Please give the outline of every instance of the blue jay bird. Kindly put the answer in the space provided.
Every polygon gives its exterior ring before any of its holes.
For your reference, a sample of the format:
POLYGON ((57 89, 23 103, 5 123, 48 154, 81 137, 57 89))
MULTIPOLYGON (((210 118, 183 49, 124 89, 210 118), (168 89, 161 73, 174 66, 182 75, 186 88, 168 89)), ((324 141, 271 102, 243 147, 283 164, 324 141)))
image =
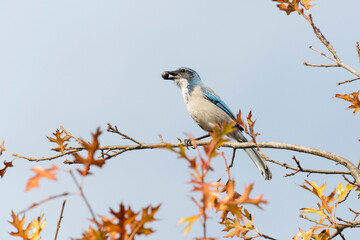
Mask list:
MULTIPOLYGON (((229 108, 214 91, 203 84, 197 72, 189 68, 182 67, 174 71, 164 71, 162 74, 162 78, 166 80, 173 80, 176 85, 180 88, 188 111, 193 120, 204 130, 208 132, 212 131, 215 125, 220 125, 224 122, 230 123, 232 121, 236 120, 235 116, 229 108)), ((259 153, 254 149, 250 148, 246 148, 245 151, 257 167, 266 180, 270 180, 272 176, 271 172, 265 161, 261 157, 259 153)), ((227 136, 239 142, 246 142, 248 141, 242 133, 243 128, 239 127, 227 136)))

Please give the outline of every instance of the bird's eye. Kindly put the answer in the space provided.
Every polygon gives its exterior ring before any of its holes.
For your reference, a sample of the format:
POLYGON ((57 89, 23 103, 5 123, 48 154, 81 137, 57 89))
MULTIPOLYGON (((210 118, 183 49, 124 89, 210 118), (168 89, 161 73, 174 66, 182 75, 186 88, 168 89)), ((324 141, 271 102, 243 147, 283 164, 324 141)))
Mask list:
POLYGON ((185 69, 182 69, 180 70, 182 74, 183 73, 185 72, 185 69))

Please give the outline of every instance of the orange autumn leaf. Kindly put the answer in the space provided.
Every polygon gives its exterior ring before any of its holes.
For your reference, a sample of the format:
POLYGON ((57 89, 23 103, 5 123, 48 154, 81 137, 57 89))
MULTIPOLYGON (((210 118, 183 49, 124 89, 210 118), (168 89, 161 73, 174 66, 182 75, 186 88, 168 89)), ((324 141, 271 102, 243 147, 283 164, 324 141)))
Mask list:
POLYGON ((336 201, 340 202, 350 191, 356 187, 356 185, 348 184, 344 187, 343 186, 341 181, 340 183, 336 188, 336 193, 338 200, 336 201))
POLYGON ((56 175, 56 171, 59 169, 54 163, 50 169, 45 169, 40 166, 37 166, 33 168, 30 169, 36 173, 36 175, 35 176, 29 179, 26 187, 25 191, 28 191, 32 189, 33 188, 38 188, 39 186, 39 180, 43 178, 46 178, 52 180, 57 181, 56 175))
POLYGON ((305 9, 308 10, 312 7, 315 5, 310 5, 310 2, 314 1, 312 0, 301 0, 301 2, 305 9))
POLYGON ((247 125, 245 122, 242 118, 241 115, 241 110, 239 110, 239 112, 237 115, 236 123, 237 123, 238 128, 242 131, 243 131, 251 137, 253 142, 256 142, 256 137, 260 135, 260 133, 255 133, 254 128, 254 126, 256 122, 256 120, 252 120, 252 112, 251 110, 246 118, 247 122, 247 125))
POLYGON ((25 215, 23 215, 22 219, 12 211, 11 215, 12 219, 13 220, 8 222, 15 227, 17 231, 18 232, 10 232, 10 235, 17 237, 21 237, 24 240, 30 240, 29 233, 32 227, 33 226, 29 223, 26 227, 24 226, 26 219, 25 220, 25 215))
POLYGON ((281 11, 285 11, 287 14, 288 15, 295 11, 298 11, 299 8, 298 5, 299 4, 301 0, 274 0, 272 1, 278 2, 277 6, 280 10, 281 11))
POLYGON ((328 216, 325 214, 324 209, 319 209, 319 210, 314 208, 314 207, 310 208, 302 208, 300 209, 302 213, 314 213, 320 215, 321 218, 320 219, 318 222, 320 223, 324 223, 323 222, 328 216))
POLYGON ((199 214, 197 215, 196 215, 189 217, 185 218, 181 218, 179 222, 178 221, 178 225, 180 224, 187 223, 187 226, 183 229, 185 238, 186 238, 191 229, 192 226, 194 222, 200 219, 201 217, 201 215, 199 214))
POLYGON ((2 140, 2 142, 0 146, 0 156, 1 156, 3 151, 6 151, 6 148, 4 146, 4 140, 2 140))
POLYGON ((255 138, 261 134, 259 133, 255 133, 254 128, 254 127, 256 120, 252 120, 251 117, 252 119, 252 111, 250 111, 248 115, 247 120, 249 127, 249 134, 255 143, 255 138))
POLYGON ((355 114, 356 112, 360 110, 360 105, 359 94, 359 90, 358 92, 354 92, 350 94, 346 94, 342 95, 340 94, 336 94, 335 97, 343 99, 346 101, 350 102, 352 105, 349 106, 348 109, 354 109, 353 113, 355 114))
POLYGON ((89 229, 82 234, 84 236, 75 240, 97 240, 108 239, 105 237, 106 233, 100 229, 94 229, 93 227, 89 226, 89 229))
POLYGON ((234 181, 230 181, 226 186, 226 190, 227 196, 226 196, 217 204, 216 209, 223 212, 221 218, 222 220, 226 219, 229 212, 238 219, 242 220, 244 215, 247 219, 249 215, 250 216, 247 211, 243 215, 242 211, 243 207, 239 205, 247 204, 251 204, 261 208, 260 204, 265 204, 268 202, 267 201, 263 199, 263 195, 260 195, 254 198, 250 198, 250 194, 253 188, 253 183, 246 187, 244 193, 241 195, 235 192, 234 188, 235 184, 234 181))
POLYGON ((64 143, 69 141, 71 137, 66 135, 63 137, 60 136, 64 133, 63 132, 62 130, 61 132, 57 129, 55 133, 52 134, 56 137, 54 138, 50 137, 46 137, 48 138, 50 142, 53 142, 59 145, 58 146, 57 148, 52 148, 51 150, 60 152, 64 152, 65 149, 67 145, 68 144, 64 144, 64 143))
POLYGON ((254 229, 254 226, 250 223, 248 223, 244 225, 239 222, 236 218, 234 219, 227 218, 224 222, 221 222, 222 225, 225 225, 225 228, 221 231, 225 231, 229 233, 223 237, 230 238, 232 238, 236 236, 245 239, 254 239, 250 237, 247 237, 246 234, 250 231, 254 229))
POLYGON ((46 224, 46 220, 43 219, 44 215, 45 214, 42 214, 31 222, 32 230, 33 228, 33 232, 34 233, 30 234, 30 239, 33 240, 37 240, 41 239, 40 236, 41 231, 43 230, 46 224))
POLYGON ((17 237, 21 237, 24 240, 37 240, 41 239, 40 234, 41 232, 44 228, 46 224, 46 220, 43 219, 44 215, 45 214, 43 214, 35 219, 34 219, 28 224, 24 226, 26 219, 24 214, 22 218, 21 218, 12 211, 12 212, 11 216, 13 220, 8 222, 12 225, 17 229, 17 232, 10 232, 10 235, 17 237), (31 229, 32 233, 30 234, 31 229))
POLYGON ((140 212, 134 212, 130 206, 126 208, 121 202, 119 211, 117 212, 110 208, 110 212, 114 217, 110 219, 104 216, 101 216, 102 222, 98 224, 104 229, 103 232, 109 234, 112 239, 129 239, 130 235, 134 238, 135 235, 149 235, 155 231, 150 228, 145 228, 145 224, 152 222, 156 220, 154 216, 159 209, 161 204, 155 207, 149 206, 142 209, 140 219, 138 217, 140 212))
POLYGON ((308 240, 313 239, 312 237, 314 233, 318 230, 324 228, 320 226, 316 226, 312 227, 309 231, 303 231, 300 227, 299 229, 299 233, 295 235, 292 239, 293 240, 300 240, 298 239, 308 240))
POLYGON ((12 161, 8 162, 4 162, 5 167, 1 169, 0 170, 0 176, 2 179, 4 175, 7 169, 7 168, 12 167, 13 167, 12 161))
POLYGON ((82 163, 85 169, 81 170, 77 169, 79 173, 83 176, 85 176, 89 174, 90 166, 93 165, 100 167, 102 167, 105 163, 105 159, 96 159, 95 160, 94 155, 97 150, 99 146, 98 136, 102 133, 98 128, 95 133, 92 134, 93 142, 89 143, 81 139, 80 140, 81 145, 88 151, 88 156, 85 158, 76 153, 71 154, 75 157, 74 162, 78 163, 82 163))
POLYGON ((254 198, 250 198, 250 194, 253 188, 253 184, 252 182, 249 186, 245 187, 245 191, 244 192, 241 196, 236 199, 236 202, 239 204, 251 204, 256 206, 259 208, 261 208, 260 204, 264 204, 269 203, 261 197, 263 197, 263 195, 262 194, 254 198))
POLYGON ((222 126, 216 125, 213 129, 213 131, 209 133, 212 139, 209 145, 203 148, 208 158, 216 157, 218 154, 216 151, 222 144, 229 141, 228 139, 225 139, 225 136, 235 130, 235 122, 226 123, 224 122, 220 125, 222 126))
POLYGON ((312 189, 305 185, 301 185, 299 186, 311 192, 317 196, 321 201, 321 209, 325 209, 329 214, 331 214, 334 206, 330 206, 329 204, 333 201, 335 200, 335 190, 332 192, 327 196, 324 195, 324 191, 326 187, 326 183, 325 183, 320 187, 317 186, 315 182, 310 183, 309 181, 305 180, 306 183, 312 187, 312 189))

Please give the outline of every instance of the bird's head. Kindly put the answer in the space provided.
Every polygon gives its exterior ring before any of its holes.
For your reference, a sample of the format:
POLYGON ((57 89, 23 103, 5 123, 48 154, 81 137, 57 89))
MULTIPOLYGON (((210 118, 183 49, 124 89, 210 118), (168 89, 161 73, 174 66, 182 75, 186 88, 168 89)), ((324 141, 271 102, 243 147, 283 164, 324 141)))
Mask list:
POLYGON ((197 73, 197 72, 189 68, 183 67, 181 67, 174 71, 163 71, 161 75, 164 80, 173 80, 177 86, 178 85, 181 88, 185 87, 198 85, 202 85, 202 83, 200 77, 197 73))

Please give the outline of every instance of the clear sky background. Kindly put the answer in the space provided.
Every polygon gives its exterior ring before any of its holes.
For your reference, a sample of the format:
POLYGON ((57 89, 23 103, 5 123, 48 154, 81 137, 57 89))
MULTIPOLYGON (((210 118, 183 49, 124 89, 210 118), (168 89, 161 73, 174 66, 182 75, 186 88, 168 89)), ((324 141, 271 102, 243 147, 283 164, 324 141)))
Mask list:
MULTIPOLYGON (((82 0, 72 1, 19 0, 0 2, 0 64, 1 114, 0 135, 9 151, 28 156, 39 157, 55 154, 48 149, 56 146, 45 138, 62 125, 75 135, 90 140, 90 135, 98 126, 104 131, 108 122, 118 126, 119 130, 142 142, 159 142, 158 134, 162 134, 165 141, 176 142, 178 137, 184 138, 186 132, 198 137, 204 133, 188 115, 179 90, 171 82, 163 80, 160 75, 163 70, 173 70, 181 66, 191 67, 199 73, 204 83, 214 89, 235 113, 240 107, 245 114, 252 110, 256 120, 256 130, 261 133, 258 141, 274 141, 292 143, 323 149, 341 155, 356 163, 359 157, 359 116, 345 109, 349 103, 332 97, 337 93, 349 93, 358 90, 358 82, 336 87, 336 83, 354 77, 343 69, 318 69, 306 67, 301 62, 330 63, 324 58, 310 50, 310 46, 326 51, 306 21, 296 14, 289 16, 277 9, 276 4, 269 0, 243 1, 188 0, 178 1, 155 0, 109 1, 82 0)), ((185 183, 190 179, 187 163, 166 150, 147 150, 127 153, 107 162, 102 169, 93 169, 94 175, 86 178, 84 191, 97 214, 108 215, 109 207, 118 210, 120 203, 129 204, 136 210, 149 205, 162 204, 157 216, 158 221, 148 225, 157 231, 147 239, 183 239, 182 226, 176 225, 180 218, 194 215, 198 210, 189 198, 191 186, 185 183)), ((289 171, 269 163, 273 173, 273 180, 265 182, 261 175, 243 151, 238 152, 232 174, 237 182, 236 188, 240 192, 250 183, 255 182, 254 196, 261 194, 270 202, 261 210, 249 207, 261 232, 280 239, 291 239, 298 231, 298 227, 308 229, 311 225, 298 217, 300 208, 316 206, 315 196, 299 187, 305 179, 321 184, 326 182, 330 191, 341 181, 341 177, 299 174, 293 177, 282 178, 289 171)), ((15 229, 9 224, 11 209, 19 211, 48 196, 77 189, 68 174, 60 173, 57 182, 42 180, 39 188, 24 193, 26 182, 33 174, 29 168, 39 165, 47 167, 54 163, 65 169, 76 167, 63 165, 63 159, 50 162, 32 163, 18 159, 0 182, 1 199, 0 210, 0 239, 12 239, 7 233, 15 229)), ((360 1, 317 0, 312 10, 314 21, 333 45, 344 62, 358 69, 359 65, 354 43, 360 40, 359 23, 360 1)), ((81 198, 76 196, 68 198, 58 239, 79 238, 82 231, 88 228, 90 215, 81 198)), ((265 153, 271 158, 293 164, 291 157, 295 154, 305 167, 319 169, 343 169, 332 162, 312 156, 281 150, 265 149, 265 153)), ((62 201, 58 199, 27 212, 29 220, 45 212, 47 224, 42 239, 53 239, 62 201)), ((117 145, 131 143, 105 131, 100 138, 100 143, 117 145)), ((224 234, 215 214, 208 228, 208 236, 221 238, 224 234)), ((215 171, 210 177, 216 181, 224 170, 223 162, 220 158, 213 162, 215 171)), ((198 222, 189 235, 189 239, 203 236, 198 222)), ((356 239, 360 233, 357 229, 343 232, 348 239, 356 239)), ((353 215, 346 212, 347 205, 338 210, 340 217, 352 219, 353 215)), ((356 211, 360 203, 356 200, 349 200, 356 211)), ((1 160, 12 160, 11 156, 3 155, 1 160)), ((231 151, 224 150, 227 157, 231 158, 231 151)))

